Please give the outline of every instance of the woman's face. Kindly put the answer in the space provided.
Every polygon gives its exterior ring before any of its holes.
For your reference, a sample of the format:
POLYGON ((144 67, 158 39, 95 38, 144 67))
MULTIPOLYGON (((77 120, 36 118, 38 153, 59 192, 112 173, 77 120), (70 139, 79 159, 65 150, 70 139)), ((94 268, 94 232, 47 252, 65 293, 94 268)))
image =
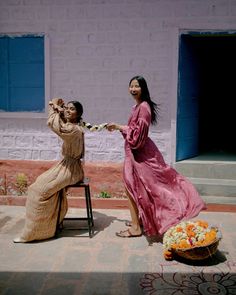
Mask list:
POLYGON ((64 112, 64 116, 67 121, 72 123, 76 123, 77 121, 78 116, 76 108, 72 103, 68 103, 65 107, 64 112))
POLYGON ((132 80, 129 86, 129 90, 130 94, 134 97, 136 101, 140 101, 141 97, 141 88, 137 80, 135 79, 136 80, 132 80))

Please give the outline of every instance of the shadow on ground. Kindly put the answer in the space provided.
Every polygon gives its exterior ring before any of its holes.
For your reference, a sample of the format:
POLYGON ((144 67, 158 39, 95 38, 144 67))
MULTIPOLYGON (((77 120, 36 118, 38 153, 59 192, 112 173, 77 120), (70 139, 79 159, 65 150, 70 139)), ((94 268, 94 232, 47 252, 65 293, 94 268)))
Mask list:
POLYGON ((128 272, 124 273, 108 272, 24 272, 0 272, 0 286, 1 294, 10 294, 14 295, 21 294, 27 295, 30 294, 53 295, 64 294, 95 295, 107 295, 112 294, 117 295, 136 294, 134 295, 145 294, 165 295, 174 294, 190 294, 194 295, 200 294, 204 295, 209 294, 236 294, 236 287, 235 272, 230 271, 230 265, 223 271, 219 268, 214 268, 214 272, 209 271, 209 269, 204 267, 199 269, 189 268, 184 272, 174 271, 174 265, 168 267, 165 265, 160 265, 160 271, 154 273, 128 272))

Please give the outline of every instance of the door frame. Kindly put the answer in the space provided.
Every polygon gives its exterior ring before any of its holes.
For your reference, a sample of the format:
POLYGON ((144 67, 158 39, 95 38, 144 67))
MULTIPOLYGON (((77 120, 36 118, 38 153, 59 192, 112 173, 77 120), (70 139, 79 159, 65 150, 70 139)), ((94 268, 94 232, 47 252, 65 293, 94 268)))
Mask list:
POLYGON ((192 32, 212 32, 213 34, 219 32, 236 33, 235 27, 230 27, 226 25, 222 25, 220 29, 215 27, 209 27, 209 24, 203 25, 200 27, 190 26, 186 26, 176 27, 172 29, 171 34, 171 45, 172 50, 171 55, 171 64, 170 69, 172 73, 171 77, 170 86, 170 91, 171 89, 170 96, 170 102, 171 120, 170 141, 171 145, 170 164, 173 165, 176 163, 176 159, 177 137, 177 123, 178 91, 178 80, 179 76, 178 72, 179 68, 179 56, 180 34, 186 34, 192 32))

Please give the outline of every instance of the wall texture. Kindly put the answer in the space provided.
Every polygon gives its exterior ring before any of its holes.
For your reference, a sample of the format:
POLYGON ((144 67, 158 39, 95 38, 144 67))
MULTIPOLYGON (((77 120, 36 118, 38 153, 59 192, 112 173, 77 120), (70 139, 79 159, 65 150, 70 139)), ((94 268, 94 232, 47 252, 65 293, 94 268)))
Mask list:
MULTIPOLYGON (((168 163, 174 160, 172 155, 175 148, 175 134, 172 130, 176 120, 177 72, 178 34, 180 29, 213 30, 236 28, 236 1, 229 0, 104 0, 0 0, 0 34, 9 34, 42 33, 46 35, 48 44, 46 48, 47 62, 46 66, 47 76, 46 102, 52 97, 60 96, 67 100, 74 99, 80 100, 84 106, 84 118, 87 122, 96 123, 115 121, 126 124, 133 103, 132 99, 128 94, 128 82, 133 75, 141 74, 146 78, 153 100, 160 104, 160 117, 159 124, 151 129, 150 135, 159 147, 168 163)), ((60 142, 46 126, 46 115, 24 114, 12 114, 0 113, 0 159, 54 160, 60 158, 60 142)), ((91 133, 86 132, 86 160, 91 161, 106 161, 121 162, 123 158, 123 142, 120 134, 103 131, 91 133)))

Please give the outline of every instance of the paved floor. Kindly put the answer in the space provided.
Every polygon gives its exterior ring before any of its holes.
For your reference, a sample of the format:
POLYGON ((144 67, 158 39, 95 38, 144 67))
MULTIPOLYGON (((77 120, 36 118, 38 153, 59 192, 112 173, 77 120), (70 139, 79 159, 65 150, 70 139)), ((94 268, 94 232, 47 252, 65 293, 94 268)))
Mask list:
MULTIPOLYGON (((95 235, 89 239, 87 230, 64 230, 57 239, 52 239, 44 242, 24 244, 13 244, 12 239, 18 235, 24 223, 24 207, 16 206, 0 206, 0 294, 43 294, 103 295, 126 295, 153 294, 157 295, 180 294, 189 294, 193 295, 202 294, 236 294, 236 213, 222 212, 202 212, 199 217, 219 226, 223 234, 217 253, 213 258, 203 262, 189 263, 182 261, 165 261, 162 255, 162 244, 149 241, 144 237, 123 239, 115 236, 115 232, 124 228, 124 221, 129 220, 129 210, 114 210, 98 209, 94 210, 95 224, 95 235)), ((71 215, 84 213, 83 209, 71 209, 69 213, 71 215)), ((74 226, 77 221, 67 221, 64 227, 74 226)))

